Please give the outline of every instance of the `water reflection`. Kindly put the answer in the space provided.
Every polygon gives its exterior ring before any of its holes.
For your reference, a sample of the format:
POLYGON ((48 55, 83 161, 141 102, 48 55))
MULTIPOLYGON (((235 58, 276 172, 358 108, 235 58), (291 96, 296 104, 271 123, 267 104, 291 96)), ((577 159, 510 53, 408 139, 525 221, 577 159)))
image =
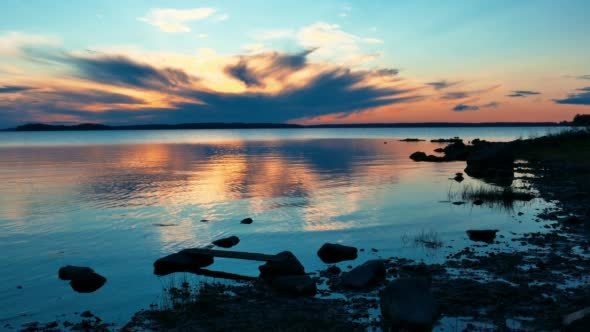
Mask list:
MULTIPOLYGON (((449 188, 472 184, 477 181, 467 177, 460 185, 448 178, 465 167, 464 163, 415 163, 407 157, 416 150, 431 151, 440 146, 429 142, 403 143, 393 138, 239 140, 232 138, 211 142, 168 144, 147 140, 141 144, 123 144, 71 146, 25 146, 0 148, 0 266, 11 266, 0 274, 0 283, 11 289, 0 288, 0 311, 10 318, 23 311, 53 317, 57 310, 77 311, 81 308, 97 311, 106 318, 124 320, 132 312, 152 302, 161 289, 161 283, 151 274, 152 262, 162 255, 188 247, 203 246, 220 237, 237 234, 241 240, 236 249, 257 252, 273 253, 284 250, 292 250, 311 272, 325 266, 316 256, 317 249, 325 242, 341 242, 361 248, 379 248, 378 254, 367 249, 358 260, 394 256, 431 260, 444 259, 446 247, 466 242, 465 229, 475 226, 500 228, 503 232, 531 229, 535 223, 515 223, 511 215, 485 207, 459 206, 439 202, 446 199, 449 188), (90 297, 75 297, 62 288, 54 276, 58 268, 67 264, 92 266, 103 273, 110 281, 90 297), (428 253, 403 245, 403 234, 418 234, 424 230, 434 230, 445 244, 440 252, 428 253), (255 222, 250 225, 240 225, 239 220, 251 216, 255 222), (23 284, 29 292, 15 293, 16 284, 23 284), (31 277, 23 280, 22 271, 28 271, 31 277)), ((213 269, 256 276, 257 266, 229 263, 219 260, 213 269)))

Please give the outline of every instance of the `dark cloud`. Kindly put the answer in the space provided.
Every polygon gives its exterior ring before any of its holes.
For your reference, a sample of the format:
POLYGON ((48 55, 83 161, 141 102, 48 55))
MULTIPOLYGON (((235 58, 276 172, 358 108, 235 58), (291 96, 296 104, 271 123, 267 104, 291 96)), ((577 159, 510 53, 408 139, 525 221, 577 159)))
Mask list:
POLYGON ((500 103, 494 101, 489 103, 481 105, 479 106, 482 108, 496 108, 500 106, 500 103))
POLYGON ((167 88, 174 88, 189 84, 197 79, 180 69, 172 68, 157 68, 148 64, 143 63, 122 55, 109 55, 97 52, 89 51, 84 55, 72 54, 56 48, 25 47, 21 50, 26 56, 29 61, 35 62, 47 65, 64 65, 73 69, 76 75, 89 80, 106 84, 142 88, 160 89, 167 88))
POLYGON ((64 103, 70 103, 86 105, 91 104, 143 104, 144 101, 140 99, 126 95, 95 90, 84 90, 80 91, 64 91, 42 92, 37 93, 33 96, 46 100, 52 100, 64 103))
POLYGON ((476 105, 458 104, 452 110, 456 112, 469 111, 476 111, 480 109, 480 107, 476 105))
POLYGON ((24 86, 11 85, 7 85, 5 86, 0 86, 0 94, 9 93, 14 93, 30 90, 34 89, 32 87, 24 86))
POLYGON ((554 100, 557 104, 561 104, 582 105, 590 105, 590 87, 586 87, 578 89, 577 88, 576 92, 569 94, 566 98, 562 99, 554 100))
POLYGON ((541 94, 540 92, 527 90, 516 90, 511 93, 512 94, 506 95, 509 97, 526 97, 534 95, 538 95, 541 94))
POLYGON ((170 88, 189 84, 192 78, 182 70, 170 68, 158 69, 146 64, 136 62, 126 57, 119 56, 79 57, 74 56, 70 56, 66 60, 69 64, 75 67, 80 75, 87 79, 107 84, 129 86, 143 88, 170 88))
POLYGON ((382 76, 397 76, 399 73, 399 69, 391 68, 386 68, 384 69, 379 69, 375 72, 378 74, 382 76))
POLYGON ((441 81, 437 81, 426 83, 426 85, 428 85, 432 87, 437 90, 440 90, 448 88, 452 86, 454 86, 460 83, 461 82, 452 82, 445 80, 439 80, 441 81))
POLYGON ((299 70, 305 67, 307 63, 307 55, 314 50, 307 50, 296 54, 268 53, 246 56, 242 56, 237 64, 227 66, 225 69, 226 74, 242 82, 249 87, 260 87, 264 86, 263 80, 269 76, 283 76, 299 70), (252 66, 253 62, 262 62, 264 66, 252 66))
POLYGON ((449 92, 444 94, 441 98, 444 99, 450 100, 459 99, 463 99, 471 96, 472 95, 468 92, 456 91, 454 92, 449 92))
POLYGON ((347 69, 338 69, 322 73, 302 87, 292 89, 288 89, 276 94, 249 93, 235 94, 199 91, 193 91, 189 95, 205 103, 201 105, 186 105, 182 108, 195 108, 195 116, 199 116, 205 121, 225 121, 229 119, 233 121, 256 122, 264 121, 281 122, 296 119, 344 112, 352 113, 369 108, 417 100, 423 98, 415 94, 411 94, 414 90, 392 87, 367 86, 359 84, 372 75, 371 71, 354 72, 347 69))

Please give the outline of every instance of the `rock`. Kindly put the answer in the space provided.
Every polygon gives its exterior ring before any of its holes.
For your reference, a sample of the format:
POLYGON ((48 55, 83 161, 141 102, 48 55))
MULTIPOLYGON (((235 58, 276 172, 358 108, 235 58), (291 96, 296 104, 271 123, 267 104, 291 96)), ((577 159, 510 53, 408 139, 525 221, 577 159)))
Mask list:
POLYGON ((484 180, 484 181, 504 186, 512 184, 514 177, 514 172, 513 167, 515 158, 512 149, 505 143, 491 143, 482 141, 472 147, 472 151, 466 159, 467 166, 465 169, 465 173, 472 177, 484 180))
POLYGON ((284 259, 280 261, 271 261, 267 262, 259 267, 260 274, 260 278, 265 279, 273 279, 280 276, 299 275, 304 275, 305 273, 304 267, 294 255, 294 254, 288 251, 286 251, 276 254, 284 259))
POLYGON ((476 205, 481 205, 485 202, 484 201, 480 199, 477 199, 473 201, 473 204, 476 205))
POLYGON ((419 142, 424 141, 426 140, 415 138, 406 138, 404 139, 399 140, 402 142, 419 142))
POLYGON ((456 173, 455 177, 453 179, 458 182, 462 182, 464 180, 463 173, 456 173))
POLYGON ((459 160, 465 160, 469 155, 471 151, 471 147, 467 146, 461 141, 456 141, 443 148, 443 152, 444 152, 447 159, 456 161, 459 160))
POLYGON ((380 303, 382 316, 384 320, 384 328, 388 330, 397 331, 431 331, 432 327, 438 318, 438 305, 430 290, 430 282, 426 279, 416 278, 418 279, 399 279, 394 281, 387 285, 380 295, 380 303))
POLYGON ((563 319, 563 331, 574 332, 590 331, 590 307, 586 308, 567 315, 563 319))
POLYGON ((444 151, 444 149, 442 148, 438 148, 433 151, 439 153, 445 152, 444 151))
POLYGON ((219 239, 212 242, 212 244, 213 244, 219 247, 226 248, 230 248, 236 245, 240 242, 239 238, 236 236, 230 236, 230 237, 219 239))
POLYGON ((385 279, 386 270, 385 265, 383 260, 370 260, 356 267, 349 271, 342 274, 341 279, 341 286, 352 289, 365 289, 375 285, 385 279))
POLYGON ((488 243, 492 243, 494 240, 498 231, 499 230, 468 230, 466 231, 468 235, 470 240, 475 241, 485 242, 488 243))
POLYGON ((78 277, 82 276, 86 274, 94 273, 94 270, 88 267, 83 267, 67 265, 68 266, 61 267, 58 271, 58 275, 59 279, 64 280, 71 280, 78 277))
POLYGON ((253 223, 253 219, 248 217, 248 218, 243 219, 241 222, 241 224, 251 224, 253 223))
POLYGON ((336 263, 347 260, 353 260, 357 258, 357 248, 349 246, 340 245, 340 244, 325 243, 318 251, 317 254, 324 263, 336 263))
POLYGON ((70 286, 77 292, 84 293, 88 293, 93 292, 99 289, 106 283, 107 279, 97 273, 92 269, 88 267, 84 267, 72 266, 68 265, 63 267, 59 269, 58 273, 58 277, 62 280, 70 280, 70 286))
POLYGON ((446 161, 445 157, 436 156, 432 155, 427 155, 426 153, 422 152, 415 152, 410 155, 410 159, 417 162, 423 162, 421 161, 428 162, 439 162, 446 161))
POLYGON ((70 281, 70 285, 76 292, 85 293, 90 293, 95 291, 102 287, 106 283, 107 279, 104 277, 94 272, 86 274, 75 278, 70 281))
POLYGON ((462 205, 466 204, 465 202, 461 201, 456 201, 451 203, 454 205, 462 205))
POLYGON ((445 139, 446 138, 433 139, 429 142, 440 143, 448 143, 463 142, 463 140, 458 137, 453 137, 455 138, 451 138, 445 139))
POLYGON ((317 292, 317 287, 315 281, 310 277, 306 275, 290 275, 286 276, 280 276, 275 278, 270 282, 271 286, 276 292, 287 295, 296 296, 315 296, 317 292))
POLYGON ((185 250, 172 254, 159 259, 154 262, 154 274, 161 276, 177 272, 193 272, 199 269, 213 264, 214 260, 212 256, 191 253, 186 250, 185 250))
POLYGON ((329 267, 326 270, 327 273, 333 275, 339 275, 341 273, 341 269, 337 266, 334 265, 329 267))
POLYGON ((572 225, 576 225, 583 224, 584 222, 582 219, 576 216, 569 216, 563 220, 563 224, 564 223, 572 225))
POLYGON ((208 219, 203 219, 199 221, 205 223, 208 222, 210 221, 208 219))

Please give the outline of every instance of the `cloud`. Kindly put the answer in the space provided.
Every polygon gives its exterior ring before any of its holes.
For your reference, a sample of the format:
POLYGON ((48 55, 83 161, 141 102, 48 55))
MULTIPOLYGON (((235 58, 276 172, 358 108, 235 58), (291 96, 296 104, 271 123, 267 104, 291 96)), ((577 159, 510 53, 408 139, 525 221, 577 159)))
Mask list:
POLYGON ((453 82, 446 80, 441 80, 439 81, 429 82, 425 84, 431 86, 435 89, 438 90, 442 90, 456 85, 462 82, 459 81, 453 82))
POLYGON ((0 35, 0 55, 17 56, 21 54, 23 49, 32 46, 56 46, 61 43, 58 38, 44 35, 29 34, 18 32, 8 32, 0 35))
POLYGON ((480 105, 481 108, 498 108, 500 105, 500 103, 493 101, 494 102, 490 102, 486 104, 480 105))
POLYGON ((590 80, 590 74, 586 75, 582 75, 577 77, 578 79, 585 80, 590 80))
POLYGON ((4 86, 0 86, 0 94, 16 93, 33 89, 32 87, 25 86, 11 85, 8 85, 4 86))
MULTIPOLYGON (((490 87, 482 89, 466 91, 453 91, 444 93, 440 98, 446 100, 455 100, 468 98, 486 93, 494 90, 500 87, 500 85, 495 85, 490 87)), ((439 82, 433 82, 436 83, 441 83, 439 82)))
POLYGON ((558 104, 583 105, 590 105, 590 87, 586 87, 575 90, 578 92, 571 93, 565 98, 563 99, 559 99, 553 101, 558 104))
POLYGON ((452 110, 456 112, 469 111, 476 111, 480 109, 480 107, 476 105, 458 104, 452 110))
POLYGON ((149 11, 146 16, 137 19, 157 27, 164 32, 175 33, 189 32, 191 31, 190 27, 185 24, 190 22, 203 20, 212 16, 217 11, 212 8, 201 7, 201 8, 182 9, 162 8, 156 8, 149 11))
POLYGON ((290 74, 302 68, 306 65, 307 57, 314 50, 309 50, 295 54, 288 54, 273 52, 250 56, 242 56, 238 63, 230 65, 225 68, 225 73, 234 78, 240 81, 249 87, 256 86, 264 86, 264 79, 270 76, 274 76, 280 79, 286 75, 290 74))
POLYGON ((107 84, 127 86, 143 88, 171 88, 188 84, 195 79, 180 69, 168 68, 156 68, 150 65, 137 62, 130 59, 124 56, 100 55, 91 57, 71 55, 67 55, 58 60, 74 67, 78 75, 84 78, 94 81, 107 84))
POLYGON ((526 97, 534 95, 538 95, 541 94, 540 92, 527 90, 515 90, 509 95, 506 96, 511 97, 526 97))
POLYGON ((315 51, 309 50, 292 54, 273 52, 239 56, 229 60, 219 73, 242 84, 242 88, 219 91, 210 88, 177 69, 161 68, 135 61, 126 56, 109 54, 74 55, 64 54, 51 60, 69 66, 84 82, 76 89, 61 87, 44 88, 37 93, 22 94, 17 102, 0 103, 0 107, 9 109, 2 117, 16 121, 58 121, 100 122, 113 124, 131 123, 232 122, 286 122, 333 114, 351 114, 382 106, 409 103, 424 99, 419 93, 420 87, 415 87, 399 78, 397 69, 353 70, 347 67, 324 63, 309 62, 307 58, 315 51), (162 95, 164 103, 152 104, 151 99, 162 95), (125 94, 140 91, 145 100, 125 94), (86 88, 81 86, 98 86, 101 90, 86 88))

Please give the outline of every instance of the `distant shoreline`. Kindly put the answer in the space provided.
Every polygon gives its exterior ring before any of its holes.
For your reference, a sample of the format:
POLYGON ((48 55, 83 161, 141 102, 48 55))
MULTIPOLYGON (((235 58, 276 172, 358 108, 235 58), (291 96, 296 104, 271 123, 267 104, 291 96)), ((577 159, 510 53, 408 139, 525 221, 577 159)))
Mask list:
POLYGON ((305 125, 274 123, 196 123, 174 124, 157 124, 113 126, 98 124, 56 125, 44 124, 28 124, 12 128, 1 130, 4 131, 19 132, 34 131, 101 131, 124 130, 195 130, 218 129, 302 129, 327 128, 331 129, 346 128, 427 128, 478 127, 560 127, 573 125, 572 123, 540 122, 495 122, 473 123, 453 123, 428 122, 424 123, 370 123, 348 124, 333 124, 305 125))

